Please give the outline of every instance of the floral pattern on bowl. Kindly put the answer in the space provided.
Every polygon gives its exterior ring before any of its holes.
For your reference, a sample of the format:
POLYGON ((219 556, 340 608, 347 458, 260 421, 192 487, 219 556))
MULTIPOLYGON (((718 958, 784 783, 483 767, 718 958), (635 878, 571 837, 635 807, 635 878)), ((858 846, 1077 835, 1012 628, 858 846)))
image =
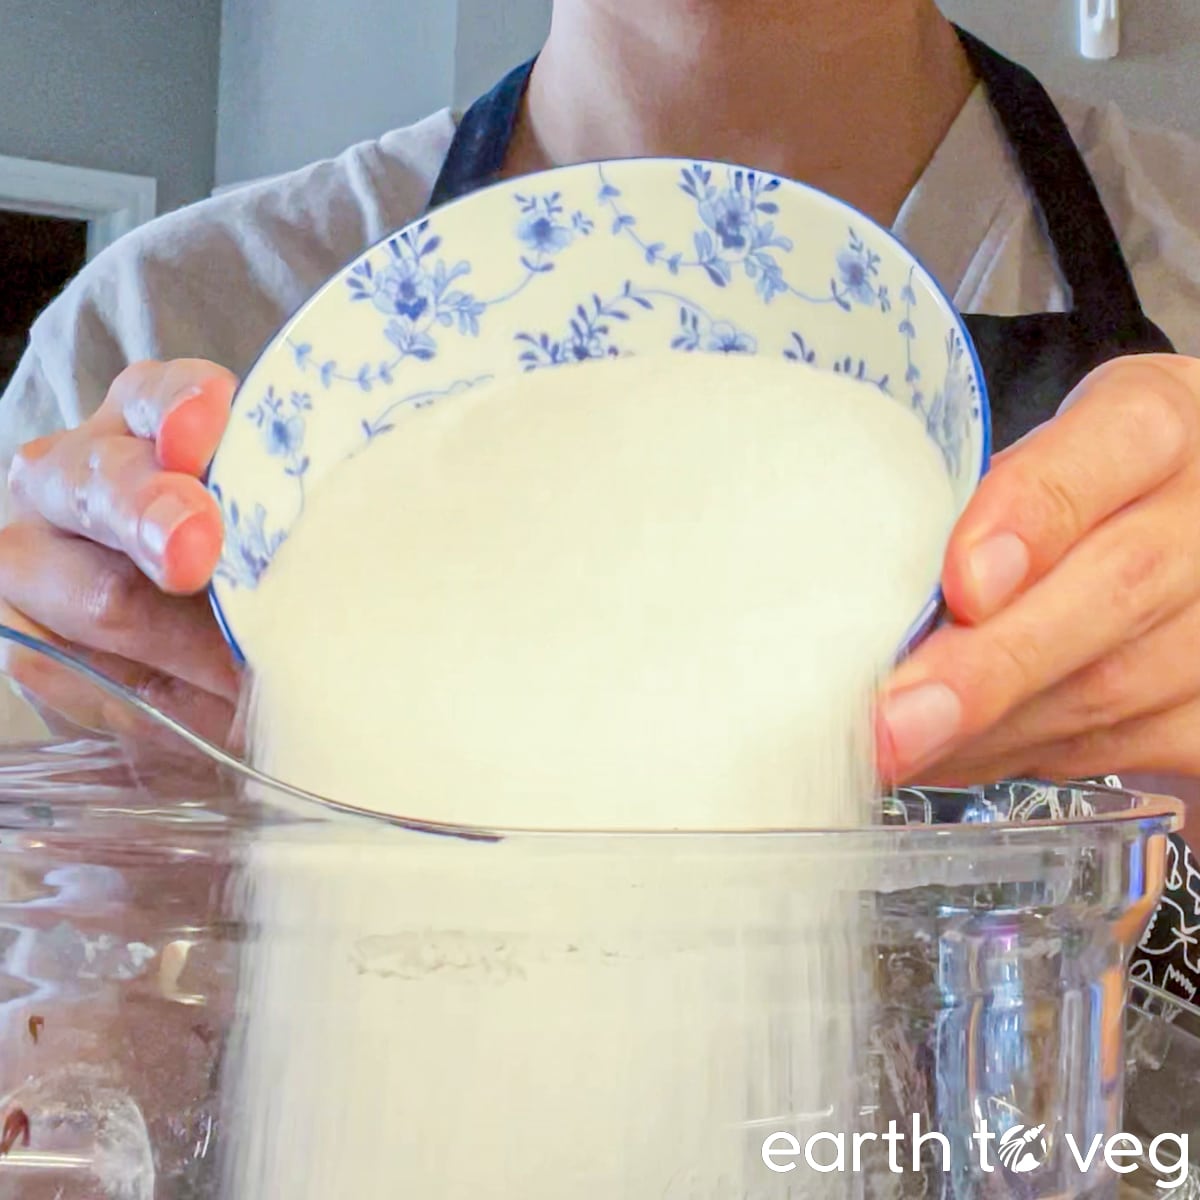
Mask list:
MULTIPOLYGON (((208 480, 225 520, 225 548, 211 589, 218 620, 239 657, 253 656, 244 639, 259 582, 325 473, 435 405, 500 376, 605 357, 650 353, 771 354, 866 381, 918 415, 940 451, 961 509, 985 471, 990 450, 990 425, 983 374, 963 323, 934 280, 893 236, 839 201, 799 184, 733 165, 661 159, 636 159, 568 167, 493 186, 445 207, 377 244, 326 284, 274 339, 242 384, 208 480)), ((938 607, 935 596, 921 619, 926 625, 938 607)))

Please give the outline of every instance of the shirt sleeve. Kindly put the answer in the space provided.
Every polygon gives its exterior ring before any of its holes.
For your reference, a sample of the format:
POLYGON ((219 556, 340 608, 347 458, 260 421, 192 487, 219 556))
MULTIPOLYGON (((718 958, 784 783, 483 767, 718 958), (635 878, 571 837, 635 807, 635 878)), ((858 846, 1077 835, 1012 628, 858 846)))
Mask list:
MULTIPOLYGON (((0 403, 0 480, 6 479, 12 457, 17 447, 62 428, 63 420, 54 391, 49 385, 36 353, 30 348, 21 359, 0 403)), ((0 525, 7 522, 7 488, 0 487, 0 525)))
POLYGON ((207 358, 234 369, 245 364, 249 346, 267 336, 280 316, 279 297, 248 286, 253 264, 248 260, 244 243, 229 236, 219 205, 215 213, 198 209, 150 223, 107 248, 79 274, 33 324, 25 353, 0 401, 0 480, 5 480, 16 449, 33 438, 78 425, 97 410, 114 378, 128 365, 139 360, 186 356, 207 358), (242 329, 233 329, 222 308, 232 303, 231 293, 244 296, 242 329))
POLYGON ((179 210, 137 229, 98 255, 39 317, 31 330, 28 347, 0 401, 0 522, 7 519, 7 473, 16 449, 31 439, 79 424, 97 410, 114 378, 129 364, 149 359, 201 358, 243 375, 286 320, 334 273, 375 241, 414 219, 422 209, 453 128, 448 115, 442 114, 417 126, 353 148, 334 159, 179 210))

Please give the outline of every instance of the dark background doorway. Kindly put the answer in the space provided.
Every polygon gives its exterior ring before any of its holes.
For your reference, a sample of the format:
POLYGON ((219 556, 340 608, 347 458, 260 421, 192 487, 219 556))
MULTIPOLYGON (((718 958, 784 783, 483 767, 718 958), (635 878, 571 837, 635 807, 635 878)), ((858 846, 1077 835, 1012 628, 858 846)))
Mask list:
POLYGON ((87 256, 87 222, 9 211, 0 211, 0 392, 6 387, 26 346, 28 330, 40 312, 84 266, 87 256))

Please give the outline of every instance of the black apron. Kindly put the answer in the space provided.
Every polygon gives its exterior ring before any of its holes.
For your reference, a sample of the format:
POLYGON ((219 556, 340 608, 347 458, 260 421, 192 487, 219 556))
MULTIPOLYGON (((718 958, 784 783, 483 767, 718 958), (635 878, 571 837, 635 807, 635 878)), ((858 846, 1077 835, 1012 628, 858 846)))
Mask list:
MULTIPOLYGON (((1064 313, 1015 316, 967 315, 965 319, 982 363, 990 395, 994 449, 1004 449, 1033 428, 1053 418, 1069 393, 1097 366, 1123 355, 1172 352, 1171 342, 1144 314, 1128 267, 1093 180, 1056 107, 1034 76, 960 29, 960 39, 1009 140, 1026 183, 1039 208, 1063 278, 1070 289, 1071 309, 1064 313)), ((500 180, 535 59, 514 70, 464 114, 430 199, 431 210, 500 180)), ((1185 930, 1200 925, 1200 896, 1193 893, 1192 881, 1200 881, 1200 875, 1182 838, 1171 838, 1167 893, 1133 963, 1134 976, 1189 1000, 1200 999, 1200 950, 1192 950, 1185 930)))

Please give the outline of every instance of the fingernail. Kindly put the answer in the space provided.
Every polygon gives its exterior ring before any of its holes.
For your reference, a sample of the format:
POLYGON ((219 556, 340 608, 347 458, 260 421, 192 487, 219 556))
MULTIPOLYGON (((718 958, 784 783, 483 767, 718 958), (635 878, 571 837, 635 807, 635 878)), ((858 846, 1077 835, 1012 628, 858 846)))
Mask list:
POLYGON ((168 416, 189 400, 201 394, 203 389, 194 385, 189 385, 172 394, 164 405, 156 401, 153 394, 139 396, 126 405, 124 413, 126 423, 131 433, 138 437, 151 439, 155 437, 168 416))
POLYGON ((186 402, 203 394, 204 388, 194 385, 183 388, 174 394, 166 409, 168 415, 186 402))
POLYGON ((35 462, 44 457, 54 446, 56 439, 54 435, 48 435, 33 440, 21 447, 18 456, 26 462, 35 462))
POLYGON ((1018 590, 1028 577, 1031 561, 1028 548, 1020 537, 1011 533, 1001 533, 989 537, 973 549, 968 556, 967 568, 977 603, 984 613, 990 614, 1004 605, 1018 590))
POLYGON ((884 699, 880 707, 880 718, 894 762, 892 766, 900 770, 919 768, 952 742, 959 731, 962 720, 962 705, 955 692, 944 684, 931 682, 893 693, 884 699))
POLYGON ((17 492, 29 467, 43 457, 51 449, 53 442, 52 437, 43 437, 23 445, 14 455, 10 464, 7 483, 10 491, 17 492))
POLYGON ((157 568, 161 569, 165 561, 167 547, 172 535, 181 524, 195 514, 193 509, 172 492, 163 492, 152 501, 142 513, 138 530, 138 539, 143 552, 157 568))

